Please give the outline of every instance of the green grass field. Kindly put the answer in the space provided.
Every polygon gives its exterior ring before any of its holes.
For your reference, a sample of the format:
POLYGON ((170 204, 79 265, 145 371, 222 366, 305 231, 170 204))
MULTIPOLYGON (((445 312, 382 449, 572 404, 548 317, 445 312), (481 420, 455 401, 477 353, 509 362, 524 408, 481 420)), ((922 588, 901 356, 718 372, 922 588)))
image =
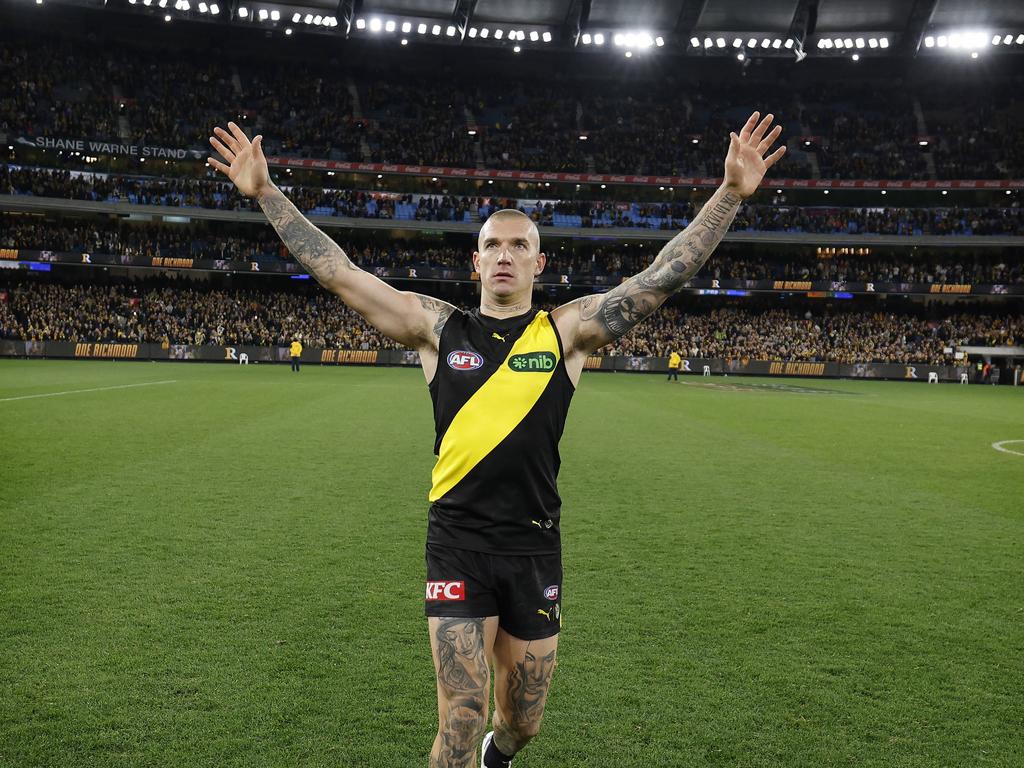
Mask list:
MULTIPOLYGON (((574 401, 562 447, 563 538, 566 576, 560 661, 541 735, 515 762, 515 768, 747 766, 1023 766, 1024 760, 1024 456, 994 451, 993 441, 1024 440, 1024 392, 1020 388, 841 381, 692 378, 677 386, 657 376, 587 373, 574 401)), ((433 676, 422 609, 425 517, 433 432, 429 397, 419 371, 307 367, 296 376, 286 366, 0 360, 0 766, 423 766, 436 728, 433 676), (40 398, 8 399, 81 389, 94 391, 40 398)))

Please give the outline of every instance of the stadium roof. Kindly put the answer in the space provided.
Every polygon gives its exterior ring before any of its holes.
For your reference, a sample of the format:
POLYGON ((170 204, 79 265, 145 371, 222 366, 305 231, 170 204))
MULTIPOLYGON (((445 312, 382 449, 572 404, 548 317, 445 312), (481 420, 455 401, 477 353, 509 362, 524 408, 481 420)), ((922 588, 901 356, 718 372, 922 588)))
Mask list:
POLYGON ((759 0, 755 4, 745 0, 285 0, 206 0, 107 0, 100 9, 95 0, 36 0, 37 4, 67 4, 109 11, 160 14, 167 20, 183 18, 234 25, 263 25, 286 32, 327 34, 345 37, 389 36, 446 45, 580 47, 593 51, 640 52, 658 47, 689 55, 712 56, 731 55, 796 57, 849 55, 882 56, 950 53, 1024 52, 1024 3, 1019 0, 759 0))

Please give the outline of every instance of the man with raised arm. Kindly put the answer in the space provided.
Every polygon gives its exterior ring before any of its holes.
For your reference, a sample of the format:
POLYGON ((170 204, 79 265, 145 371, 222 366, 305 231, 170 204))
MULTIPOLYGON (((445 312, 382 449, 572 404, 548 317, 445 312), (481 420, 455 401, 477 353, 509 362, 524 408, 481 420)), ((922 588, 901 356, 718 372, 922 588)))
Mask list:
POLYGON ((731 132, 724 181, 688 227, 665 245, 649 267, 608 292, 571 301, 550 313, 532 309, 533 282, 546 265, 535 224, 515 209, 495 212, 482 226, 471 262, 481 281, 481 305, 468 313, 433 297, 398 290, 355 266, 333 240, 310 223, 270 180, 260 135, 251 142, 234 122, 209 140, 223 160, 210 158, 211 165, 228 176, 243 194, 255 198, 293 256, 320 282, 384 334, 418 351, 434 405, 437 461, 432 474, 426 553, 426 612, 437 681, 439 727, 430 756, 430 768, 474 768, 482 736, 481 767, 508 768, 514 756, 538 733, 554 668, 563 597, 559 523, 558 446, 569 404, 588 355, 623 335, 650 315, 701 268, 727 231, 742 200, 755 192, 767 169, 784 156, 784 146, 769 154, 782 129, 755 111, 738 134, 731 132), (491 732, 486 732, 493 670, 495 707, 491 732))

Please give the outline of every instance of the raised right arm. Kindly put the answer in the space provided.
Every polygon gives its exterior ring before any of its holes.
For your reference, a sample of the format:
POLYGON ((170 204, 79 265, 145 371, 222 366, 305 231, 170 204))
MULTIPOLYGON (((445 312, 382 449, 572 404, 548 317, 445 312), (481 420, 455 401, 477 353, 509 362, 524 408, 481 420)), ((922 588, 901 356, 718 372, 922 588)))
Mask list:
MULTIPOLYGON (((397 290, 375 276, 361 269, 351 261, 340 246, 308 220, 270 179, 266 160, 262 150, 262 135, 250 141, 236 123, 228 122, 229 132, 218 127, 214 129, 217 138, 210 137, 211 144, 230 165, 211 157, 209 163, 230 178, 243 194, 255 198, 294 258, 324 287, 341 297, 343 301, 383 334, 429 357, 436 353, 441 329, 454 309, 452 305, 425 295, 397 290)), ((425 371, 433 368, 429 359, 423 359, 425 371)))

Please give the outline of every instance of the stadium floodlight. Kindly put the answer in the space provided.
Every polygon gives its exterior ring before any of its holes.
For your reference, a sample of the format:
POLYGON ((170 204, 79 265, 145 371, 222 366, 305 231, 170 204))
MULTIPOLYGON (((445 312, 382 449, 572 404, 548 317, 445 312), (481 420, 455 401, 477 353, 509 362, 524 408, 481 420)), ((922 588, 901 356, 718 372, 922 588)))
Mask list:
POLYGON ((948 195, 948 190, 942 190, 941 194, 944 196, 948 195))
POLYGON ((269 12, 265 9, 260 9, 258 12, 258 17, 260 21, 266 21, 269 16, 269 12))
POLYGON ((948 37, 948 47, 952 49, 957 49, 961 47, 962 41, 960 33, 953 32, 948 37))
POLYGON ((771 42, 769 38, 764 38, 761 42, 761 47, 765 49, 769 47, 771 42))
POLYGON ((182 0, 181 5, 181 9, 179 9, 185 12, 186 12, 190 10, 190 3, 186 0, 182 0))
POLYGON ((426 34, 427 30, 427 25, 424 23, 420 23, 417 27, 417 33, 422 35, 426 34))
POLYGON ((835 38, 833 41, 833 46, 838 49, 842 49, 844 47, 844 43, 843 39, 839 38, 835 38))
POLYGON ((588 136, 585 134, 580 134, 579 136, 579 140, 584 141, 588 140, 588 136))
POLYGON ((979 55, 978 51, 972 51, 970 55, 972 59, 976 59, 980 56, 979 55))
POLYGON ((699 138, 695 137, 691 139, 691 143, 695 145, 698 144, 699 144, 699 138))
POLYGON ((358 30, 362 30, 366 28, 366 20, 363 18, 357 18, 355 24, 355 25, 358 30))
POLYGON ((129 0, 129 4, 134 5, 137 3, 137 0, 129 0))
POLYGON ((628 58, 632 58, 633 53, 632 50, 627 50, 625 53, 625 57, 628 58))
POLYGON ((649 33, 644 32, 637 35, 637 42, 641 48, 649 48, 654 45, 654 41, 652 37, 649 33))
POLYGON ((948 44, 948 40, 947 36, 943 35, 939 35, 936 40, 936 45, 940 48, 946 48, 948 44))
MULTIPOLYGON (((412 28, 412 22, 406 21, 402 23, 401 30, 403 34, 407 34, 411 32, 412 28)), ((470 31, 470 36, 473 37, 475 36, 476 29, 472 28, 470 31)))
POLYGON ((863 49, 865 46, 865 42, 864 38, 857 38, 854 40, 854 44, 857 49, 863 49))
POLYGON ((517 54, 521 52, 521 46, 517 45, 515 45, 513 49, 514 53, 518 53, 517 54))
POLYGON ((603 33, 596 33, 593 38, 594 44, 600 46, 605 43, 605 37, 603 33))
MULTIPOLYGON (((164 18, 165 22, 170 22, 171 18, 170 14, 165 14, 164 18)), ((145 159, 144 158, 140 158, 140 162, 141 162, 145 159)))
POLYGON ((494 39, 497 40, 501 40, 504 34, 503 29, 499 28, 494 31, 494 39))
POLYGON ((454 37, 456 33, 456 29, 454 25, 449 25, 446 29, 446 35, 449 37, 454 37))
POLYGON ((167 4, 168 4, 168 0, 158 0, 158 4, 160 8, 166 8, 167 4))
POLYGON ((795 42, 792 38, 788 38, 785 42, 784 45, 787 50, 794 48, 795 42))
POLYGON ((1015 42, 1018 44, 1024 44, 1024 34, 1019 34, 1017 37, 1015 42))
POLYGON ((656 38, 655 36, 655 45, 658 47, 663 47, 665 43, 665 39, 661 36, 657 36, 656 38))
POLYGON ((885 49, 889 47, 889 41, 888 37, 882 37, 879 42, 880 48, 885 49))
POLYGON ((737 60, 742 61, 744 61, 746 57, 745 56, 744 52, 740 51, 737 55, 737 60))
POLYGON ((825 41, 824 39, 819 39, 817 42, 817 47, 820 49, 824 49, 825 41))
POLYGON ((490 33, 489 29, 485 27, 483 27, 480 31, 480 35, 481 39, 487 39, 490 33))
POLYGON ((926 36, 924 41, 926 48, 931 48, 935 46, 935 38, 932 36, 926 36))
POLYGON ((401 45, 404 46, 408 45, 408 39, 406 38, 402 38, 401 41, 401 45))
POLYGON ((292 18, 292 22, 294 23, 298 23, 301 19, 301 14, 297 12, 293 14, 292 18))
POLYGON ((1009 45, 1013 42, 1013 38, 1012 34, 1008 34, 1004 36, 1003 40, 1003 44, 1005 45, 1009 45))
POLYGON ((590 45, 592 41, 592 36, 588 33, 584 33, 581 37, 582 44, 586 45, 590 45))
POLYGON ((700 46, 700 42, 699 38, 695 37, 691 37, 690 41, 690 45, 695 48, 701 47, 700 46))
POLYGON ((718 37, 715 42, 716 42, 716 46, 719 48, 725 48, 726 46, 726 40, 722 37, 718 37))
POLYGON ((540 37, 539 32, 532 30, 529 34, 530 42, 538 42, 540 37))
POLYGON ((755 38, 752 38, 748 39, 747 47, 750 48, 755 48, 757 45, 757 39, 755 38))
POLYGON ((312 24, 313 20, 313 16, 311 13, 307 13, 304 18, 303 22, 308 25, 312 24))
POLYGON ((285 32, 286 36, 289 36, 293 34, 293 29, 290 27, 286 27, 285 32))
POLYGON ((201 2, 198 4, 198 8, 199 12, 204 14, 208 12, 208 7, 206 3, 205 2, 201 2))
POLYGON ((852 61, 856 62, 860 60, 860 55, 856 53, 854 53, 851 57, 852 61))
POLYGON ((313 17, 313 25, 320 25, 323 19, 323 15, 318 14, 313 17))
POLYGON ((732 42, 732 47, 737 48, 741 48, 742 46, 742 39, 740 38, 734 38, 732 42))
POLYGON ((844 40, 844 44, 847 49, 851 49, 854 47, 854 43, 852 39, 850 38, 845 38, 844 40))
POLYGON ((218 4, 214 3, 210 5, 210 11, 211 15, 218 15, 220 11, 219 6, 218 4))
POLYGON ((623 42, 626 47, 633 47, 636 43, 637 39, 635 33, 626 33, 623 38, 623 42))
POLYGON ((435 36, 440 36, 442 29, 439 24, 434 24, 431 29, 431 33, 435 36))
POLYGON ((992 36, 991 43, 994 47, 1000 45, 1002 38, 997 34, 992 36))
POLYGON ((869 48, 874 49, 878 48, 878 41, 877 39, 872 37, 868 39, 868 44, 869 48))
POLYGON ((780 49, 782 45, 782 40, 777 38, 773 40, 772 44, 772 48, 776 50, 780 49))
POLYGON ((709 37, 705 37, 703 43, 705 49, 709 49, 713 46, 713 42, 711 38, 709 37))
POLYGON ((280 11, 275 9, 270 12, 270 19, 275 22, 280 20, 280 11))
POLYGON ((613 44, 618 47, 621 47, 624 43, 624 38, 623 34, 619 33, 615 33, 613 37, 613 44))
POLYGON ((552 35, 550 31, 545 31, 541 36, 543 42, 549 43, 553 40, 552 35))
POLYGON ((918 141, 919 146, 924 147, 928 146, 928 140, 923 139, 918 141))
MULTIPOLYGON (((238 16, 243 19, 248 17, 249 12, 247 8, 243 6, 238 8, 238 16)), ((166 0, 158 0, 162 8, 166 4, 166 0)))
POLYGON ((370 19, 369 23, 369 27, 370 31, 376 33, 381 31, 383 27, 383 21, 379 18, 375 17, 370 19))
POLYGON ((385 31, 389 33, 393 33, 397 26, 395 20, 389 20, 385 22, 385 31))

